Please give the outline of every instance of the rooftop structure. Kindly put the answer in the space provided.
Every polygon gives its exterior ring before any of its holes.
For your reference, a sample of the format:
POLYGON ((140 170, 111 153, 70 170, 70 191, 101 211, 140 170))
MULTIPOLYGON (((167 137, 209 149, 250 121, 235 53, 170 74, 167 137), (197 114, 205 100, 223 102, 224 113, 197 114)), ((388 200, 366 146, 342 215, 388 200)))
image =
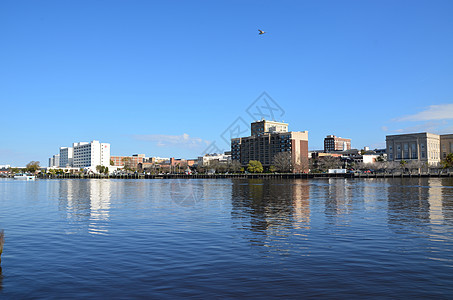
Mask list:
POLYGON ((258 121, 251 123, 251 136, 258 136, 267 133, 288 132, 288 125, 289 124, 280 122, 265 120, 260 120, 262 121, 258 121))

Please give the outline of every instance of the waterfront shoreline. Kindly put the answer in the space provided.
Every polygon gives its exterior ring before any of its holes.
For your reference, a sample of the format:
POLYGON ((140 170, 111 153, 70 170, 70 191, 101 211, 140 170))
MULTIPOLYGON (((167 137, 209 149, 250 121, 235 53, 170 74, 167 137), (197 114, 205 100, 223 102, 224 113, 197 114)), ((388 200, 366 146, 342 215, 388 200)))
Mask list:
POLYGON ((342 174, 338 173, 334 174, 324 173, 311 174, 301 173, 291 173, 271 174, 267 173, 251 174, 195 174, 191 175, 185 174, 169 174, 147 175, 140 174, 118 175, 83 174, 69 174, 57 175, 41 174, 37 175, 37 178, 42 179, 311 179, 334 178, 355 178, 360 179, 365 178, 422 178, 437 177, 435 178, 453 177, 453 172, 447 173, 422 173, 418 174, 400 173, 387 174, 383 173, 372 173, 368 174, 360 173, 350 173, 342 174))

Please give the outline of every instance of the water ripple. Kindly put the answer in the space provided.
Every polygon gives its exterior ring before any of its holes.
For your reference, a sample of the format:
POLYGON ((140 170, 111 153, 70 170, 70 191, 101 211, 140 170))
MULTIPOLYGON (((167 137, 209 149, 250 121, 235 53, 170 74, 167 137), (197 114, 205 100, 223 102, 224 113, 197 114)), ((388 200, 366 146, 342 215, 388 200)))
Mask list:
POLYGON ((29 298, 61 299, 100 298, 238 298, 342 298, 346 297, 407 298, 450 298, 453 293, 453 179, 427 178, 395 179, 342 180, 179 180, 39 180, 28 182, 0 179, 0 227, 5 229, 6 239, 0 274, 0 298, 10 299, 29 298))

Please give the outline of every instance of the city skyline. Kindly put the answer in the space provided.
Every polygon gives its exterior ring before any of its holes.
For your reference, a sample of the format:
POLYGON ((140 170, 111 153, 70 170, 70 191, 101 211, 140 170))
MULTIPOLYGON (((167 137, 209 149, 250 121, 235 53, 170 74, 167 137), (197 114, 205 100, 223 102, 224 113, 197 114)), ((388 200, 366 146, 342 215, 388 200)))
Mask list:
POLYGON ((60 146, 70 146, 73 141, 101 140, 110 143, 112 155, 129 155, 135 153, 145 153, 150 156, 196 158, 213 145, 222 150, 230 150, 226 141, 233 133, 242 131, 241 125, 263 118, 289 123, 291 131, 308 131, 310 150, 322 149, 324 138, 329 135, 351 138, 353 148, 385 148, 385 136, 391 134, 422 132, 444 134, 453 133, 453 70, 452 2, 448 1, 385 2, 329 1, 321 3, 255 1, 179 2, 175 5, 150 1, 137 1, 132 4, 118 1, 104 2, 80 1, 71 4, 57 1, 24 2, 5 1, 0 4, 0 29, 3 45, 0 49, 0 99, 2 115, 0 154, 0 164, 23 166, 30 161, 38 159, 43 167, 60 146), (258 29, 264 30, 267 34, 259 35, 258 29))

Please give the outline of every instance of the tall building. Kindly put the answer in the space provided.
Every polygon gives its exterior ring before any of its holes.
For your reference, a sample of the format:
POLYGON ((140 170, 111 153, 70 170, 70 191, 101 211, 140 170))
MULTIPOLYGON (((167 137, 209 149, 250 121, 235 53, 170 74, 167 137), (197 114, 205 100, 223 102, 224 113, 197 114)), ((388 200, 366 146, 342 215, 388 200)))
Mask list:
POLYGON ((59 166, 62 167, 72 167, 73 165, 73 155, 74 149, 71 147, 60 147, 60 162, 59 166))
POLYGON ((85 142, 73 143, 73 167, 79 168, 90 167, 95 167, 101 165, 107 167, 110 165, 110 143, 101 143, 94 139, 91 143, 85 142))
POLYGON ((388 161, 416 161, 425 162, 431 165, 439 163, 441 159, 440 154, 441 145, 440 144, 440 135, 425 132, 423 133, 404 134, 396 135, 390 135, 386 136, 387 154, 388 161))
POLYGON ((351 150, 351 139, 349 139, 338 137, 334 135, 327 135, 327 136, 324 140, 324 152, 339 151, 351 150))
POLYGON ((60 167, 60 155, 58 154, 54 155, 52 156, 54 157, 49 158, 49 167, 60 167))
POLYGON ((267 168, 272 165, 276 154, 282 152, 290 152, 293 166, 294 172, 308 171, 308 131, 296 132, 288 132, 288 124, 273 121, 261 120, 251 124, 251 136, 231 139, 231 158, 240 162, 242 166, 247 166, 250 160, 255 160, 260 161, 263 166, 267 168))

